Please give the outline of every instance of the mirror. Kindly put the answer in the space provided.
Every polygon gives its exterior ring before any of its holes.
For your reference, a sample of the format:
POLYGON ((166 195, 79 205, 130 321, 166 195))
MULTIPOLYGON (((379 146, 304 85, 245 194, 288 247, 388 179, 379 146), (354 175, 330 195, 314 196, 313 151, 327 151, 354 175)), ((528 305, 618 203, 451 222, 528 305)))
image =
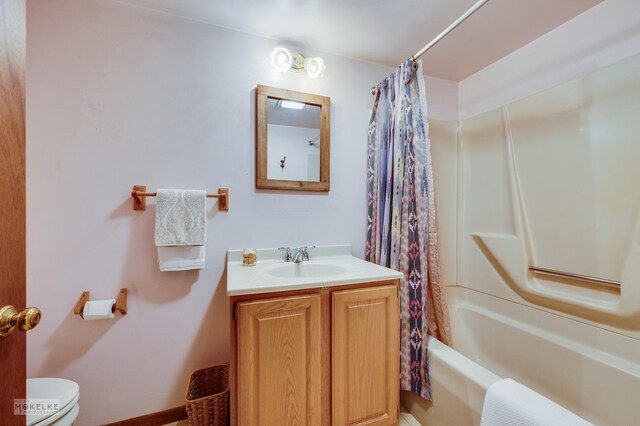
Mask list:
POLYGON ((257 92, 256 177, 256 189, 272 189, 329 192, 330 187, 329 171, 330 167, 330 127, 329 123, 330 107, 330 98, 322 96, 258 85, 257 92))

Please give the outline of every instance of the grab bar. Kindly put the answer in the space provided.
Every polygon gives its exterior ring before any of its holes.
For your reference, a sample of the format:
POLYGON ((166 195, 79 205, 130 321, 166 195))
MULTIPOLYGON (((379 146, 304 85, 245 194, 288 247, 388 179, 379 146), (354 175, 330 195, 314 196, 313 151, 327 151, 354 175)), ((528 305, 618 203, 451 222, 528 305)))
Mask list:
POLYGON ((591 282, 615 288, 620 289, 621 283, 618 281, 595 277, 579 274, 567 272, 560 271, 532 266, 530 266, 529 270, 536 273, 572 278, 578 280, 591 282))

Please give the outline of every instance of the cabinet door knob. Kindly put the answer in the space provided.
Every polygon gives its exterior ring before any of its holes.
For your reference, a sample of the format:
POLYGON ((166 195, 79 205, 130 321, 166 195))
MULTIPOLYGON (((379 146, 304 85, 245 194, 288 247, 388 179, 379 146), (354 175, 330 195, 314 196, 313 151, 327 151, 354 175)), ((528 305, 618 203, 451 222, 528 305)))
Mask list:
POLYGON ((18 313, 15 307, 10 305, 0 308, 0 338, 4 338, 16 328, 17 328, 23 331, 27 331, 36 327, 40 321, 41 317, 41 311, 35 307, 28 307, 18 313))

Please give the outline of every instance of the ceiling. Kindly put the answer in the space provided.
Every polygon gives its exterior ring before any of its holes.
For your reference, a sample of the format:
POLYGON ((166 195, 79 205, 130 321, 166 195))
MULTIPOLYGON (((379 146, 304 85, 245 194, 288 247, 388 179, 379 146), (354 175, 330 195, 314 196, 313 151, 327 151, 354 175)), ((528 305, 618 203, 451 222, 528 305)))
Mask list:
MULTIPOLYGON (((303 49, 308 48, 395 67, 420 49, 478 0, 241 0, 122 0, 120 1, 203 21, 215 25, 280 41, 303 49)), ((425 73, 434 77, 460 81, 604 0, 490 0, 485 5, 422 57, 425 73)))

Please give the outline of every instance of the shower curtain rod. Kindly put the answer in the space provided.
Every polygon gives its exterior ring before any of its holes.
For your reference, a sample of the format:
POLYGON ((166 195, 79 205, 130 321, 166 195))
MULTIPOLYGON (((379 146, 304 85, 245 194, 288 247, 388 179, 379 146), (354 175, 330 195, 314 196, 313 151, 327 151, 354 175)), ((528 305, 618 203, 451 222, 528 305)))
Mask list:
MULTIPOLYGON (((479 0, 470 8, 462 15, 458 18, 444 30, 426 45, 415 54, 408 59, 414 61, 420 57, 424 54, 469 17, 473 14, 485 4, 490 0, 479 0)), ((375 92, 376 86, 371 89, 372 94, 376 93, 375 92)))

